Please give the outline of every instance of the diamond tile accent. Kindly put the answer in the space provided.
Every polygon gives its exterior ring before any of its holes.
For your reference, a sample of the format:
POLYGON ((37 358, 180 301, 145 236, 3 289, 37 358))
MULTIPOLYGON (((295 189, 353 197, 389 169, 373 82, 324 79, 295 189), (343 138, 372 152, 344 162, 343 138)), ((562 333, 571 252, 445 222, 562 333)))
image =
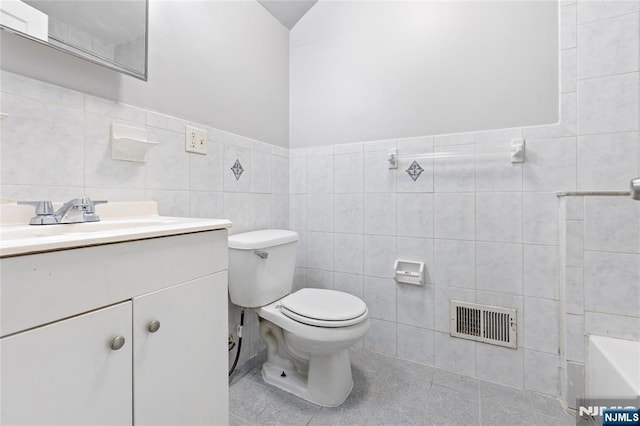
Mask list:
POLYGON ((412 179, 414 181, 416 181, 424 170, 416 161, 413 161, 409 168, 406 171, 412 179))
POLYGON ((235 176, 236 180, 239 180, 240 177, 244 171, 244 170, 240 162, 239 161, 237 158, 234 164, 231 168, 231 169, 235 176))

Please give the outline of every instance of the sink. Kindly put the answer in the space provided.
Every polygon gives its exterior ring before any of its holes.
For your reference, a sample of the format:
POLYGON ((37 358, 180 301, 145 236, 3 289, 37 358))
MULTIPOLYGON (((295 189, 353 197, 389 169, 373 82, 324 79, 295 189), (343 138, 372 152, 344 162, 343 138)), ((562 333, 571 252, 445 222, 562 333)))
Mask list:
MULTIPOLYGON (((0 257, 46 251, 74 248, 103 244, 213 230, 231 227, 231 222, 225 219, 207 219, 161 216, 157 215, 157 205, 153 202, 141 202, 138 210, 134 203, 114 203, 109 207, 103 204, 98 212, 102 221, 83 223, 46 225, 0 224, 0 257), (126 214, 132 216, 123 217, 118 214, 126 214), (150 208, 149 203, 154 203, 150 208)), ((16 214, 8 213, 12 206, 22 210, 23 206, 3 205, 1 218, 15 218, 16 214)), ((22 219, 24 223, 28 223, 28 218, 22 219)))

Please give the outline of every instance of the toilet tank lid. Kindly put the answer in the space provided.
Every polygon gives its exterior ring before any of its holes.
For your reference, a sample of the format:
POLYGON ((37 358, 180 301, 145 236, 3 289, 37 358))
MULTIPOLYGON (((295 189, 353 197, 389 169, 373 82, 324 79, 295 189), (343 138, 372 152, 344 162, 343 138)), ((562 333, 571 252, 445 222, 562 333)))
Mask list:
POLYGON ((254 231, 232 235, 228 239, 228 247, 234 249, 244 250, 261 249, 280 245, 292 242, 298 241, 299 237, 296 232, 287 230, 269 229, 265 230, 254 231))

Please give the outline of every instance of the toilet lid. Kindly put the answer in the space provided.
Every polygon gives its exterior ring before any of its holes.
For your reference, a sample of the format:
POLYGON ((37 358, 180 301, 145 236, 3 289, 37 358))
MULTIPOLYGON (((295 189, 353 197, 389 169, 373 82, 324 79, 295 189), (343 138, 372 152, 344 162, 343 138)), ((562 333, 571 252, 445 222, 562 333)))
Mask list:
POLYGON ((327 327, 343 327, 359 323, 363 320, 367 310, 366 304, 359 298, 350 294, 333 290, 305 288, 283 298, 280 302, 282 313, 291 318, 306 324, 327 327))

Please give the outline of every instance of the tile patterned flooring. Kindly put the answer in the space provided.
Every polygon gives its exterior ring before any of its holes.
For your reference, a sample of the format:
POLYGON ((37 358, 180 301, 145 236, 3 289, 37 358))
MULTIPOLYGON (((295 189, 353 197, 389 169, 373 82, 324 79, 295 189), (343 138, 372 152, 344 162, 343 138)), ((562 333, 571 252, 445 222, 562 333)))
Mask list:
POLYGON ((575 417, 564 410, 556 399, 459 375, 424 365, 381 354, 352 348, 351 355, 354 389, 346 401, 340 407, 330 408, 317 406, 264 383, 260 371, 265 356, 264 352, 246 362, 235 372, 230 381, 230 425, 492 425, 575 425, 575 417))

